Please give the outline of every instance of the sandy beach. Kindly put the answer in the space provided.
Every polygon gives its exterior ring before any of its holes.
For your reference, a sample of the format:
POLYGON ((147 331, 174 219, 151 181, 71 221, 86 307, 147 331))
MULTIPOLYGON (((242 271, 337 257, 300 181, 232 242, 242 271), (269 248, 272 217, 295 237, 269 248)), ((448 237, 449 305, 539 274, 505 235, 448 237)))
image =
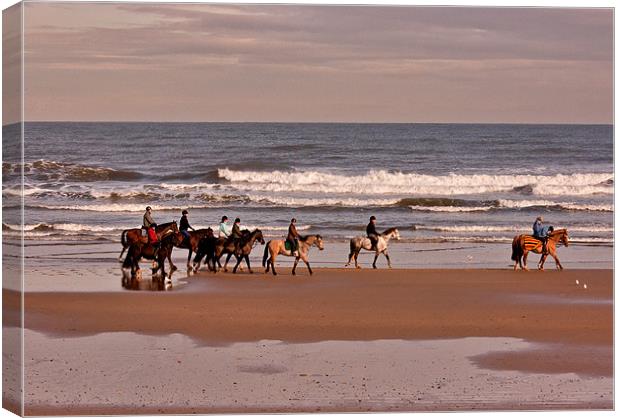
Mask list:
MULTIPOLYGON (((350 270, 322 268, 310 277, 303 268, 298 276, 198 273, 167 292, 27 292, 25 298, 27 414, 47 414, 260 411, 338 411, 512 409, 608 409, 613 407, 612 379, 613 371, 613 270, 583 270, 518 273, 508 270, 350 270), (141 373, 154 367, 165 375, 175 375, 177 365, 200 369, 210 365, 225 368, 212 375, 245 383, 245 390, 206 398, 190 390, 198 383, 209 385, 207 377, 180 378, 174 384, 184 395, 165 402, 156 389, 136 392, 149 394, 145 397, 130 396, 112 404, 99 397, 71 393, 74 369, 88 368, 89 376, 125 371, 125 367, 136 367, 137 352, 141 370, 123 376, 129 386, 158 387, 161 378, 141 373), (305 358, 302 369, 333 359, 333 364, 323 364, 322 375, 357 376, 381 384, 354 403, 356 386, 342 383, 342 396, 334 397, 318 390, 320 383, 298 385, 296 397, 274 397, 271 391, 309 372, 295 370, 295 353, 305 358), (449 379, 450 396, 417 396, 428 382, 420 376, 449 379), (259 355, 273 356, 279 349, 284 351, 270 363, 248 364, 237 357, 238 352, 257 360, 259 355), (499 385, 510 383, 511 391, 492 399, 483 395, 499 385), (247 371, 274 381, 268 388, 247 379, 247 371), (161 347, 177 348, 174 362, 159 358, 161 347), (387 397, 376 390, 411 389, 396 399, 387 397), (224 350, 226 361, 214 362, 212 350, 224 350), (125 342, 113 345, 113 353, 99 349, 116 340, 125 342), (448 361, 456 362, 448 374, 440 365, 448 361), (375 354, 392 352, 377 363, 371 360, 375 354), (259 396, 252 395, 259 388, 266 392, 259 396), (356 346, 358 355, 346 356, 356 346), (410 373, 390 372, 390 367, 410 373), (345 365, 356 372, 343 372, 345 365), (75 349, 60 349, 68 343, 75 349), (54 375, 55 385, 46 385, 54 375)), ((5 324, 10 326, 19 294, 4 290, 5 324)), ((89 390, 104 393, 96 388, 106 380, 89 379, 89 390)))

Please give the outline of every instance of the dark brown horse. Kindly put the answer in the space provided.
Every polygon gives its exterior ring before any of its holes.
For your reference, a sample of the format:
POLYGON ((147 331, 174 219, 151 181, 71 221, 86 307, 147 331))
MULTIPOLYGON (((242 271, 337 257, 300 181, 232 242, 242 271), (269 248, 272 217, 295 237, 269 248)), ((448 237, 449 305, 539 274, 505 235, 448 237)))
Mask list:
POLYGON ((123 282, 126 278, 125 269, 131 269, 131 279, 136 279, 141 273, 139 262, 142 258, 154 261, 153 265, 152 274, 155 275, 159 269, 161 271, 160 280, 166 280, 165 264, 165 260, 170 258, 174 246, 179 244, 179 237, 177 225, 174 221, 168 225, 162 232, 159 242, 155 244, 151 243, 144 243, 140 241, 134 243, 130 245, 125 259, 122 266, 123 270, 123 282))
POLYGON ((213 231, 210 227, 205 229, 201 229, 194 231, 188 231, 190 237, 187 239, 179 233, 181 236, 181 241, 179 245, 176 246, 179 248, 184 248, 189 250, 187 261, 187 270, 190 274, 193 270, 190 264, 192 254, 197 253, 200 241, 205 238, 209 237, 213 237, 213 231))
POLYGON ((216 270, 215 248, 219 240, 223 243, 227 238, 219 238, 212 235, 201 239, 198 244, 198 247, 194 258, 193 265, 193 272, 197 272, 200 266, 202 259, 205 258, 205 263, 208 267, 209 270, 215 272, 216 270))
MULTIPOLYGON (((229 237, 220 237, 215 240, 214 246, 214 253, 213 255, 214 263, 218 263, 216 268, 214 264, 215 272, 222 268, 220 261, 221 256, 225 254, 228 255, 226 259, 224 267, 224 271, 227 272, 227 265, 230 259, 234 254, 236 248, 234 240, 229 237)), ((250 231, 248 230, 242 230, 242 239, 249 237, 250 231)), ((207 263, 208 259, 204 262, 207 263)))
MULTIPOLYGON (((236 273, 238 267, 244 258, 249 269, 248 270, 251 275, 253 272, 250 265, 249 256, 254 246, 254 243, 257 241, 264 245, 265 243, 262 232, 257 228, 248 235, 243 237, 239 240, 235 242, 235 248, 233 253, 237 259, 237 263, 233 269, 233 273, 236 273)), ((227 262, 230 258, 231 254, 228 255, 227 262)))
MULTIPOLYGON (((122 251, 119 256, 119 262, 123 262, 123 255, 129 246, 134 243, 141 242, 145 244, 148 243, 148 236, 142 236, 143 228, 134 228, 122 231, 121 236, 122 251)), ((162 232, 166 230, 166 228, 172 224, 176 225, 176 221, 172 221, 174 222, 159 224, 155 229, 158 239, 161 239, 162 232)))
POLYGON ((541 241, 529 235, 520 235, 514 237, 512 245, 512 254, 511 259, 515 262, 514 267, 515 271, 519 265, 524 270, 529 270, 527 266, 527 256, 530 251, 538 254, 542 254, 538 266, 538 270, 544 270, 544 262, 549 254, 555 259, 557 269, 562 270, 563 268, 557 255, 557 246, 562 243, 565 247, 569 245, 569 237, 567 229, 559 229, 550 233, 547 241, 546 250, 543 254, 541 241))

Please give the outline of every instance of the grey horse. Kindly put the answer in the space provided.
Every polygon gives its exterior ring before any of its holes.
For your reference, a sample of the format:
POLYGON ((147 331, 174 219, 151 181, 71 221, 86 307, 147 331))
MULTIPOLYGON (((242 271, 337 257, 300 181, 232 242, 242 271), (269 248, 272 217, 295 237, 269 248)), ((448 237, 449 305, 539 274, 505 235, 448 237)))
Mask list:
MULTIPOLYGON (((399 241, 400 235, 397 228, 389 228, 379 235, 375 251, 375 255, 373 263, 373 268, 377 269, 376 264, 377 259, 382 252, 385 256, 388 263, 388 267, 391 268, 391 264, 387 249, 389 240, 393 238, 399 241)), ((349 266, 352 260, 354 259, 356 268, 362 268, 358 265, 357 258, 362 248, 369 251, 373 251, 370 239, 363 236, 358 236, 351 239, 350 244, 350 252, 348 261, 345 265, 345 267, 349 266)))

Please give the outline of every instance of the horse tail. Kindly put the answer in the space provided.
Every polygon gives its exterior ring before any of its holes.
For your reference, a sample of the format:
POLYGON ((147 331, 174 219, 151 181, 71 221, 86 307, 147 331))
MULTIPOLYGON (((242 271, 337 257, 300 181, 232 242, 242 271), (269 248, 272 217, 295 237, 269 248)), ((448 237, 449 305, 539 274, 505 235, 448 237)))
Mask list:
POLYGON ((355 238, 352 238, 350 241, 350 252, 349 257, 350 257, 354 254, 357 249, 357 245, 355 241, 355 238))
POLYGON ((264 267, 266 266, 266 262, 268 257, 269 247, 269 243, 272 241, 269 241, 265 247, 265 248, 262 260, 262 266, 264 267))
POLYGON ((123 230, 121 236, 121 243, 123 247, 126 247, 127 243, 126 235, 128 231, 129 230, 123 230))
POLYGON ((512 254, 511 259, 514 261, 518 261, 522 253, 521 243, 520 236, 515 236, 512 243, 512 254))

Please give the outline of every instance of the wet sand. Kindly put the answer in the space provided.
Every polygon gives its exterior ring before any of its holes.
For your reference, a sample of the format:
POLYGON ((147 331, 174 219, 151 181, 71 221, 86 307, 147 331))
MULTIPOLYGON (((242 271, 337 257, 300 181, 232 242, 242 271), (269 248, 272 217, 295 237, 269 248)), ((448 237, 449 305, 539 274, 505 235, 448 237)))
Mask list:
MULTIPOLYGON (((536 400, 536 394, 524 393, 521 403, 508 396, 505 403, 475 403, 474 409, 499 409, 612 408, 613 340, 613 270, 586 270, 514 272, 509 270, 372 270, 315 269, 315 276, 309 276, 304 268, 297 277, 285 273, 276 277, 260 274, 201 274, 185 279, 188 283, 168 292, 30 292, 25 295, 25 327, 52 340, 128 332, 152 338, 180 334, 190 338, 197 349, 263 341, 276 341, 298 346, 329 341, 371 342, 377 340, 427 341, 451 340, 474 337, 511 338, 529 345, 506 350, 489 343, 488 348, 461 357, 490 374, 514 373, 523 376, 548 376, 553 387, 553 376, 569 376, 582 384, 585 392, 592 383, 604 379, 605 394, 568 403, 554 402, 553 395, 536 400)), ((364 409, 339 404, 332 408, 318 399, 313 404, 275 403, 271 407, 256 404, 243 411, 316 410, 452 410, 460 406, 458 397, 422 407, 405 396, 397 405, 376 403, 364 409)), ((127 412, 97 404, 66 410, 61 406, 39 404, 30 412, 38 414, 83 413, 87 411, 111 413, 127 412)), ((18 294, 4 290, 5 325, 10 325, 18 294)), ((202 412, 233 411, 237 408, 204 404, 202 412)), ((142 412, 155 412, 166 405, 146 404, 142 412)), ((191 411, 175 404, 175 409, 163 408, 167 412, 191 411)))

